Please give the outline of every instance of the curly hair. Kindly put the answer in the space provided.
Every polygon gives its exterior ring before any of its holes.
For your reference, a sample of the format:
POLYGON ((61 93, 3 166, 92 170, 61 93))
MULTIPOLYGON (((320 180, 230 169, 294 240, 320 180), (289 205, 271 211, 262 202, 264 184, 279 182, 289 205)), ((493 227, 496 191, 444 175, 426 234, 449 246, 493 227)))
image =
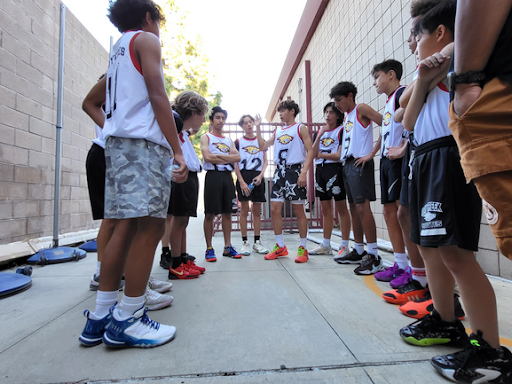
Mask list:
POLYGON ((343 96, 348 97, 349 94, 352 93, 354 101, 357 94, 357 87, 351 82, 341 82, 337 84, 331 89, 329 96, 330 98, 334 98, 338 96, 343 96))
POLYGON ((246 114, 242 116, 239 121, 238 124, 241 127, 243 127, 244 120, 246 117, 250 118, 254 123, 255 119, 250 115, 246 114))
POLYGON ((198 115, 205 115, 208 110, 208 103, 204 97, 193 91, 184 91, 177 96, 175 100, 173 105, 173 109, 179 114, 183 121, 190 119, 194 113, 198 115))
POLYGON ((156 21, 160 24, 165 23, 165 17, 160 7, 153 0, 110 0, 107 17, 117 28, 119 32, 123 33, 129 30, 138 30, 146 24, 145 20, 147 12, 149 12, 152 20, 156 21))
POLYGON ((286 100, 284 101, 283 101, 278 105, 277 110, 279 112, 285 109, 287 109, 291 111, 293 108, 294 112, 294 116, 296 116, 300 113, 300 109, 297 103, 296 103, 292 100, 286 100))

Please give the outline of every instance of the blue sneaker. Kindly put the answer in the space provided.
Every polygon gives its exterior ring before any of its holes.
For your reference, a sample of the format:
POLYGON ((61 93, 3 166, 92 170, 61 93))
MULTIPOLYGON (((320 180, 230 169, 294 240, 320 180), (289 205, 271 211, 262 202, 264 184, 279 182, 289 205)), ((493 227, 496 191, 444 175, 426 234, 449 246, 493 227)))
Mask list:
POLYGON ((207 262, 216 262, 217 260, 216 255, 215 257, 215 252, 213 248, 207 248, 206 252, 205 253, 205 258, 207 262))
POLYGON ((236 259, 241 259, 242 257, 242 255, 237 252, 234 247, 230 245, 230 246, 224 248, 223 256, 230 257, 236 259))
POLYGON ((84 315, 87 319, 85 327, 82 333, 79 338, 80 343, 85 346, 94 346, 102 343, 102 338, 104 333, 110 324, 112 319, 111 312, 103 318, 98 320, 90 319, 90 311, 84 310, 84 315))
POLYGON ((103 336, 103 342, 107 345, 113 347, 135 347, 148 348, 158 346, 166 343, 172 340, 175 336, 177 329, 173 326, 162 325, 156 321, 152 321, 146 314, 148 309, 143 306, 130 317, 124 320, 118 320, 120 317, 120 309, 116 308, 112 311, 112 320, 109 326, 103 336))

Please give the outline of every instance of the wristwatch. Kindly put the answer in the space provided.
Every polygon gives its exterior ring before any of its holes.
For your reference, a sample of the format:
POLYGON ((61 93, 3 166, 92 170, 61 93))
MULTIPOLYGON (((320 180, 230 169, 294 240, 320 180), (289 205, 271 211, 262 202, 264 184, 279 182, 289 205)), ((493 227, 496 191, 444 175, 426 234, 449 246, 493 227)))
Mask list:
POLYGON ((479 83, 482 87, 486 78, 486 74, 482 71, 470 71, 465 73, 459 74, 452 72, 448 73, 448 86, 450 93, 450 98, 453 99, 454 94, 457 84, 464 84, 479 83))

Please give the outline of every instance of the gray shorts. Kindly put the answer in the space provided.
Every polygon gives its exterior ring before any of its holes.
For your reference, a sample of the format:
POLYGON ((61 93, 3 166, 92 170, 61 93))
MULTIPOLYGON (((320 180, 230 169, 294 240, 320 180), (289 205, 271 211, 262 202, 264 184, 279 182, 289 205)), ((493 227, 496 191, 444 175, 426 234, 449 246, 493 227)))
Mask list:
POLYGON ((355 166, 354 163, 355 159, 352 157, 348 159, 343 167, 345 187, 349 204, 356 204, 363 203, 367 200, 372 201, 376 201, 375 184, 374 163, 373 159, 365 164, 363 169, 361 166, 355 166))
POLYGON ((122 219, 144 217, 166 218, 169 201, 171 182, 165 171, 170 163, 170 150, 162 146, 144 139, 132 139, 116 137, 109 137, 106 142, 105 147, 106 175, 105 192, 105 219, 122 219))

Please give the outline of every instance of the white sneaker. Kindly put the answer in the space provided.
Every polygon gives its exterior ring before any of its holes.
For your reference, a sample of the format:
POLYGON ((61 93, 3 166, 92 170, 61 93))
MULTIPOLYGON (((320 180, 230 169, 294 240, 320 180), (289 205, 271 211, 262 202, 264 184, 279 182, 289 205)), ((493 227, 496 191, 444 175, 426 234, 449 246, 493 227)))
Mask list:
POLYGON ((243 241, 240 254, 244 256, 249 256, 251 253, 250 249, 250 245, 248 241, 247 240, 243 241))
POLYGON ((309 255, 330 255, 332 254, 332 250, 331 246, 325 247, 321 245, 320 246, 316 248, 311 251, 309 251, 309 255))
POLYGON ((350 252, 347 247, 340 247, 339 251, 338 251, 337 255, 334 256, 334 261, 338 261, 338 260, 343 258, 347 256, 350 252))
POLYGON ((262 240, 256 240, 254 244, 253 245, 253 250, 259 254, 265 254, 269 253, 269 249, 262 244, 261 241, 262 240))
POLYGON ((149 277, 148 284, 149 288, 159 293, 164 293, 170 291, 173 285, 172 283, 158 280, 152 277, 149 277))
POLYGON ((161 309, 171 305, 174 300, 172 296, 168 295, 163 295, 147 287, 145 295, 145 305, 149 311, 161 309))

